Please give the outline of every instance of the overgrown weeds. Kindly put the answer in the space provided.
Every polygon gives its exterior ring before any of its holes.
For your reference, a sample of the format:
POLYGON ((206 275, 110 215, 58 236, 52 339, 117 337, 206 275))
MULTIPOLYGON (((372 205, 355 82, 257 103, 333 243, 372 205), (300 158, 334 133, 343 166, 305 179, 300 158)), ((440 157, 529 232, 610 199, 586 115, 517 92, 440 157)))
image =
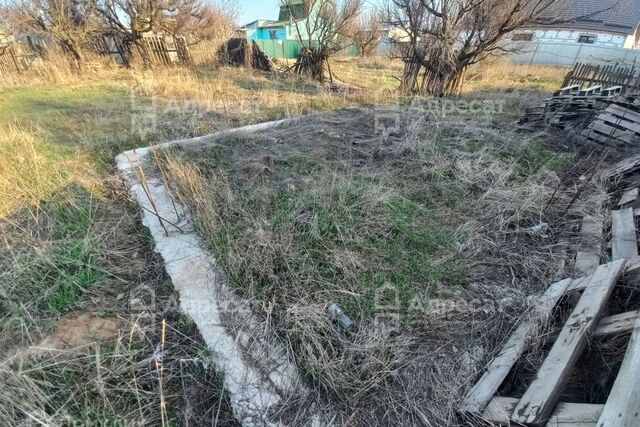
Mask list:
MULTIPOLYGON (((436 119, 420 110, 348 109, 324 115, 315 115, 258 135, 238 134, 164 152, 165 169, 171 171, 181 203, 185 204, 234 285, 285 339, 300 370, 344 411, 345 419, 354 416, 364 425, 381 415, 388 423, 417 416, 417 410, 432 423, 453 423, 455 400, 462 397, 458 381, 469 381, 478 363, 494 351, 503 338, 502 328, 508 328, 526 307, 526 297, 548 285, 557 271, 556 238, 568 220, 563 204, 569 203, 558 174, 571 162, 572 155, 555 152, 539 138, 505 133, 471 116, 436 119), (345 331, 327 314, 327 305, 336 303, 357 322, 355 330, 345 331), (374 125, 380 117, 401 117, 398 130, 380 134, 374 125), (541 236, 530 230, 542 223, 552 224, 550 234, 541 236), (467 301, 482 301, 477 310, 469 311, 467 301), (457 372, 450 382, 439 375, 443 372, 457 372), (407 375, 425 379, 421 385, 407 379, 407 375), (560 195, 552 207, 547 204, 556 192, 560 195), (362 414, 373 410, 372 419, 362 414)), ((584 197, 599 197, 599 189, 591 188, 584 197)))
POLYGON ((121 319, 120 336, 113 342, 94 342, 83 347, 64 350, 42 350, 18 353, 0 364, 0 422, 4 425, 22 425, 19 423, 37 423, 43 425, 91 424, 95 423, 121 425, 206 425, 235 426, 221 377, 215 369, 210 356, 204 351, 196 327, 174 312, 151 327, 140 328, 139 318, 121 319))

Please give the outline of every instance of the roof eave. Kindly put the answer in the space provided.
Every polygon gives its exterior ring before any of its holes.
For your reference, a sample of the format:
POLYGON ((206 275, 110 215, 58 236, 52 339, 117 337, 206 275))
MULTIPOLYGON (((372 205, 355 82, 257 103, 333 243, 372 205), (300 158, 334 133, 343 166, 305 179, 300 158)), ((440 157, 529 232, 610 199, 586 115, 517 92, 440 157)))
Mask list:
POLYGON ((613 28, 595 28, 587 26, 582 26, 578 24, 551 25, 547 25, 537 24, 539 25, 534 25, 523 27, 523 29, 530 30, 557 30, 580 31, 596 33, 604 33, 608 34, 617 35, 627 36, 635 34, 638 27, 637 26, 635 30, 630 28, 627 32, 621 29, 618 30, 613 28))

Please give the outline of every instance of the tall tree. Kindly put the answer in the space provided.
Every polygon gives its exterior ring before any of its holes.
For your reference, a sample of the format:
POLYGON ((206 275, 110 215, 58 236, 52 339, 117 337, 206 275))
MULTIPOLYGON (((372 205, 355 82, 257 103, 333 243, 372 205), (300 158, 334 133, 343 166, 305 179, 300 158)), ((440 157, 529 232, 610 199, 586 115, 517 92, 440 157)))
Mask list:
POLYGON ((390 0, 387 15, 387 20, 389 24, 406 32, 410 47, 409 59, 406 63, 402 84, 402 91, 442 96, 454 92, 462 82, 462 78, 466 68, 481 61, 492 55, 505 49, 503 41, 508 34, 547 15, 553 6, 558 4, 558 0, 390 0))
POLYGON ((169 5, 163 0, 94 0, 96 9, 107 27, 113 34, 119 36, 124 44, 136 47, 144 66, 149 69, 152 65, 152 61, 150 53, 146 45, 143 41, 144 34, 159 29, 163 14, 167 12, 169 5))
POLYGON ((309 75, 316 79, 321 81, 325 79, 325 69, 327 70, 329 78, 333 79, 329 63, 330 57, 352 44, 357 21, 363 9, 364 0, 281 0, 281 19, 287 16, 295 29, 297 37, 302 46, 300 57, 294 67, 298 73, 309 75))
POLYGON ((383 18, 378 10, 373 10, 366 13, 361 14, 355 23, 355 27, 353 31, 353 42, 356 45, 361 56, 369 56, 374 54, 379 45, 382 38, 383 18))
POLYGON ((87 39, 88 34, 95 30, 98 24, 96 18, 92 0, 21 0, 5 10, 9 25, 18 31, 44 33, 56 41, 69 56, 74 67, 78 70, 82 69, 84 58, 82 46, 87 39))
POLYGON ((234 3, 228 1, 205 3, 201 0, 94 0, 96 8, 109 30, 120 36, 123 42, 136 48, 146 68, 150 68, 152 64, 151 56, 147 46, 143 39, 146 33, 162 33, 174 35, 187 35, 199 38, 205 38, 218 31, 227 31, 234 21, 234 3))

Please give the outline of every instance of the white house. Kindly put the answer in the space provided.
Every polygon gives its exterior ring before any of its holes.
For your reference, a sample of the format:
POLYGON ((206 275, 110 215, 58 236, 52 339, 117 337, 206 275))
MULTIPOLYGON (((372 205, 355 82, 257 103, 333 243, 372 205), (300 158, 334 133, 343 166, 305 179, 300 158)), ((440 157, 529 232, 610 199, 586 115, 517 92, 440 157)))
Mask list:
POLYGON ((612 47, 634 49, 640 49, 640 0, 558 0, 553 9, 547 12, 539 24, 532 25, 515 33, 511 36, 512 41, 527 42, 525 41, 590 45, 602 47, 612 47))

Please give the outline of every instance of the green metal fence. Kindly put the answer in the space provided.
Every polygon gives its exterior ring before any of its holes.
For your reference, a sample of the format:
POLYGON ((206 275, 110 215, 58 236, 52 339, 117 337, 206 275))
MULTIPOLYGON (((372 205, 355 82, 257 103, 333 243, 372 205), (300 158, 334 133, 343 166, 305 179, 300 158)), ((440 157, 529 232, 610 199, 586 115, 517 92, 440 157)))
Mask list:
MULTIPOLYGON (((301 42, 296 40, 281 40, 260 39, 255 40, 259 47, 263 50, 265 54, 271 58, 280 58, 297 59, 300 50, 302 46, 301 42)), ((347 56, 358 56, 358 49, 352 45, 343 50, 340 54, 347 56)))

